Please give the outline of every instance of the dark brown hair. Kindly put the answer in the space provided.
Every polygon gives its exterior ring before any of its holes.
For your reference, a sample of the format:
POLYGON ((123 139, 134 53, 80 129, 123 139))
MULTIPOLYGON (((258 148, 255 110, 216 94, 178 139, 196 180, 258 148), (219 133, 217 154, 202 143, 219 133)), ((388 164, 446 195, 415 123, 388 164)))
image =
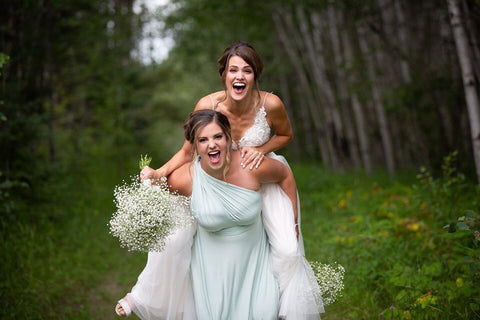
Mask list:
POLYGON ((238 56, 242 58, 246 63, 252 67, 254 73, 255 87, 258 91, 258 81, 262 73, 264 66, 262 59, 259 55, 251 45, 245 42, 237 42, 226 48, 221 56, 218 60, 218 70, 221 77, 223 85, 225 86, 226 70, 228 66, 229 61, 232 56, 238 56))
POLYGON ((226 159, 227 165, 224 171, 224 176, 228 170, 231 157, 230 153, 232 142, 231 131, 231 127, 229 121, 227 117, 221 113, 210 109, 205 109, 201 110, 198 110, 191 113, 188 120, 185 122, 184 127, 185 139, 192 144, 192 156, 194 159, 197 154, 197 149, 196 144, 199 131, 207 125, 213 122, 220 126, 226 138, 227 142, 227 152, 226 159))

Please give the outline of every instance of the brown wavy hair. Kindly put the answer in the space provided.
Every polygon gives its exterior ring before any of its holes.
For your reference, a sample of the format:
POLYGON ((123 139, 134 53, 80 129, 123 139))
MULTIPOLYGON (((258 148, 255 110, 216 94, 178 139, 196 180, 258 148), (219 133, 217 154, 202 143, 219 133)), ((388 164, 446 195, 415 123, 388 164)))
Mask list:
POLYGON ((223 53, 218 60, 218 71, 222 79, 222 83, 225 88, 226 71, 229 61, 232 56, 237 56, 241 57, 244 61, 252 67, 254 74, 255 88, 258 92, 258 81, 263 71, 264 66, 263 62, 261 58, 254 48, 249 44, 245 42, 236 42, 225 49, 223 53))
POLYGON ((227 140, 227 144, 226 165, 223 172, 224 178, 229 169, 231 158, 231 153, 230 153, 232 144, 231 129, 229 121, 227 117, 221 113, 213 110, 207 109, 198 110, 191 113, 188 120, 184 123, 184 129, 185 139, 191 143, 192 147, 192 159, 195 159, 198 153, 196 144, 198 136, 199 131, 207 125, 213 122, 220 126, 221 129, 227 140))

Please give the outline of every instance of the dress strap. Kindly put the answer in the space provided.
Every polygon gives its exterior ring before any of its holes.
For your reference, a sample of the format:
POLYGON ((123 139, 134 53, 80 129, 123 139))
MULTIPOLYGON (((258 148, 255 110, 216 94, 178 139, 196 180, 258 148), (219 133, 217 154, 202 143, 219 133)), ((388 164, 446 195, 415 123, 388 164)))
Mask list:
POLYGON ((210 101, 211 99, 212 106, 212 110, 215 110, 215 106, 214 101, 211 95, 209 95, 210 101))
POLYGON ((267 92, 264 97, 263 104, 262 102, 262 107, 266 107, 265 106, 266 99, 269 93, 270 92, 267 92))

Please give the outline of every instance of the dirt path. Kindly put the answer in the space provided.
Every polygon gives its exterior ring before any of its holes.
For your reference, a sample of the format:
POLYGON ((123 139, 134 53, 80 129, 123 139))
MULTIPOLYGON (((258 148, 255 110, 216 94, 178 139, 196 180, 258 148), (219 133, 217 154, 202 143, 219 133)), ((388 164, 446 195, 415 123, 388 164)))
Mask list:
MULTIPOLYGON (((89 312, 92 316, 90 319, 106 320, 123 319, 117 315, 114 310, 116 303, 130 288, 119 285, 116 279, 117 275, 109 275, 101 282, 97 286, 93 287, 89 290, 88 299, 87 298, 89 312)), ((140 319, 136 315, 132 314, 131 316, 125 319, 134 320, 140 319)))

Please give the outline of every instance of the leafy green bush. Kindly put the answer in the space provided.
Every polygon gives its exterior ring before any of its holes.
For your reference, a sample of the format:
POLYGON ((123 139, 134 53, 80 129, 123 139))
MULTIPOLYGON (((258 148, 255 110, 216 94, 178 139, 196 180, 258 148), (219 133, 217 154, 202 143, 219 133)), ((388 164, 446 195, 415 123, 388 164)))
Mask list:
POLYGON ((361 174, 332 174, 315 167, 301 167, 294 170, 299 187, 302 207, 302 222, 307 254, 316 260, 328 263, 337 262, 345 267, 345 288, 343 296, 339 301, 328 307, 323 319, 471 319, 480 317, 480 298, 475 290, 479 284, 480 257, 479 248, 479 211, 480 187, 455 170, 456 152, 444 158, 442 177, 435 177, 422 167, 416 179, 405 177, 401 180, 389 180, 383 175, 368 177, 361 174))

